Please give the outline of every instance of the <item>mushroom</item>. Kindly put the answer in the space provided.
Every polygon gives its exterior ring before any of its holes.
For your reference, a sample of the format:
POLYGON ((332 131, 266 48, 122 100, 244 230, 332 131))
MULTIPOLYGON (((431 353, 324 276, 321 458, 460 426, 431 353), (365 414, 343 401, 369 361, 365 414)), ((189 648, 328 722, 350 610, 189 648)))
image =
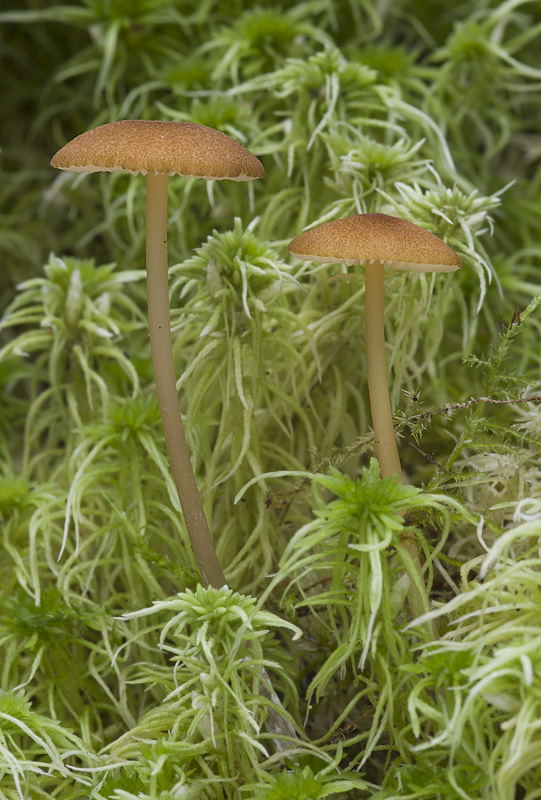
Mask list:
POLYGON ((146 249, 148 305, 151 350, 157 391, 167 449, 180 502, 194 554, 204 585, 219 588, 227 584, 214 548, 191 463, 181 419, 174 369, 170 326, 167 257, 167 176, 199 177, 208 180, 224 179, 247 181, 265 177, 261 162, 240 144, 224 133, 197 123, 136 120, 125 120, 102 125, 78 136, 58 151, 50 161, 53 167, 74 172, 127 171, 134 175, 141 173, 147 176, 147 194, 146 249))
MULTIPOLYGON (((402 482, 403 478, 392 418, 389 393, 385 349, 384 322, 384 268, 417 272, 453 272, 461 267, 460 258, 451 248, 431 232, 403 219, 379 213, 366 213, 325 223, 302 234, 289 244, 288 249, 295 257, 311 261, 343 263, 347 266, 365 263, 365 321, 367 372, 370 404, 376 448, 382 477, 396 475, 397 481, 402 482)), ((412 615, 416 618, 423 610, 423 598, 410 579, 408 600, 412 615)), ((405 541, 405 548, 421 575, 421 565, 418 548, 414 541, 405 541)), ((429 624, 435 638, 439 638, 435 621, 429 624)))
POLYGON ((384 268, 417 272, 453 272, 461 267, 460 258, 449 246, 429 231, 403 219, 379 213, 368 213, 340 219, 323 224, 300 235, 289 244, 288 249, 297 258, 311 261, 343 263, 347 266, 365 263, 365 318, 367 370, 370 404, 376 448, 382 476, 396 475, 399 482, 403 480, 391 412, 385 351, 384 324, 384 268))

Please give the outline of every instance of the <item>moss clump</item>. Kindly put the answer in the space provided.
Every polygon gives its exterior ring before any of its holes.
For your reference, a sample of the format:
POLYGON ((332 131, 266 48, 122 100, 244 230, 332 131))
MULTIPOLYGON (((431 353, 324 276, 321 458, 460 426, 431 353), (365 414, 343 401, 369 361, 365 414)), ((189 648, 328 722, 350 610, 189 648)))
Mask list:
POLYGON ((0 109, 2 132, 0 327, 0 791, 1 799, 55 797, 70 800, 343 798, 501 800, 538 796, 539 772, 540 437, 539 336, 540 196, 538 6, 526 0, 437 8, 428 0, 300 2, 225 0, 89 1, 53 6, 28 0, 1 14, 0 53, 6 66, 0 109), (231 134, 263 160, 267 179, 251 184, 169 180, 169 250, 173 339, 181 405, 203 503, 230 589, 201 589, 167 462, 153 386, 143 283, 145 198, 141 179, 131 175, 75 176, 47 169, 51 154, 84 129, 119 118, 155 118, 199 121, 231 134), (287 256, 286 243, 307 226, 364 211, 399 215, 435 232, 461 254, 463 270, 442 279, 393 273, 386 282, 386 339, 395 427, 406 480, 404 487, 379 478, 367 404, 363 283, 334 280, 340 265, 298 263, 287 256), (407 601, 414 584, 419 607, 407 601), (413 564, 411 542, 422 556, 413 564))

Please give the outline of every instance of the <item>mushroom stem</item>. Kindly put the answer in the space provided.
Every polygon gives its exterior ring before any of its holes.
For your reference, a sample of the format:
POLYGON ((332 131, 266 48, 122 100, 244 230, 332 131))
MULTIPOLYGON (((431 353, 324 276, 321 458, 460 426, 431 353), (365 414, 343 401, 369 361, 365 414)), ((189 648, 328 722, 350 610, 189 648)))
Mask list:
POLYGON ((190 458, 181 418, 175 377, 170 324, 167 253, 167 174, 149 173, 147 177, 147 213, 146 230, 147 284, 150 339, 156 386, 167 449, 174 479, 194 554, 204 585, 219 588, 227 584, 217 557, 205 516, 190 458))
MULTIPOLYGON (((378 458, 382 479, 394 474, 399 482, 403 482, 402 469, 394 430, 389 393, 389 382, 387 376, 387 360, 385 356, 385 328, 383 322, 383 265, 380 260, 366 266, 365 274, 366 286, 365 292, 366 336, 366 364, 368 376, 368 392, 370 396, 370 408, 378 458)), ((412 580, 408 590, 408 604, 413 617, 418 617, 426 610, 422 598, 412 580)), ((406 539, 403 543, 406 551, 414 561, 417 571, 421 576, 422 569, 419 549, 414 541, 406 539)), ((438 630, 434 622, 430 627, 437 640, 438 630)))
MULTIPOLYGON (((403 478, 394 429, 390 402, 385 349, 384 318, 384 265, 379 259, 372 264, 367 264, 365 271, 365 304, 366 356, 370 404, 376 448, 382 477, 396 475, 398 482, 403 482, 403 478)), ((408 591, 408 602, 413 618, 421 615, 425 610, 422 597, 411 581, 408 591)), ((418 547, 415 542, 406 539, 403 543, 406 550, 413 560, 420 576, 422 569, 418 547)), ((433 624, 431 628, 438 639, 437 628, 433 624)))
POLYGON ((389 394, 385 347, 384 320, 384 267, 381 261, 377 260, 372 264, 367 264, 365 272, 366 355, 371 415, 376 447, 382 478, 396 473, 398 481, 403 481, 392 417, 389 394))

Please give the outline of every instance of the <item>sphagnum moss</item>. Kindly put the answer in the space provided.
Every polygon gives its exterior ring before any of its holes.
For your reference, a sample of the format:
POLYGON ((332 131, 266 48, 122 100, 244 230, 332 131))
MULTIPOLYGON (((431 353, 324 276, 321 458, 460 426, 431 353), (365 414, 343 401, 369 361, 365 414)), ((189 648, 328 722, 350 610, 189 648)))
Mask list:
MULTIPOLYGON (((314 797, 444 800, 505 800, 538 796, 539 491, 539 331, 537 298, 541 169, 539 157, 539 6, 528 0, 452 6, 440 15, 424 0, 390 4, 354 2, 248 4, 241 0, 89 3, 44 7, 22 0, 15 10, 1 12, 4 89, 0 98, 2 141, 0 298, 3 309, 16 295, 20 305, 3 315, 0 336, 0 440, 2 493, 0 576, 2 696, 0 791, 7 798, 47 797, 137 800, 314 797), (299 624, 304 634, 294 641, 285 630, 260 637, 283 706, 317 742, 301 740, 284 756, 258 735, 216 751, 205 718, 222 713, 206 677, 160 709, 175 668, 157 644, 165 621, 159 614, 125 620, 117 617, 196 588, 195 573, 185 549, 156 437, 141 288, 122 286, 122 274, 143 266, 144 199, 130 175, 86 182, 52 178, 43 158, 84 127, 123 118, 168 119, 202 122, 251 144, 267 163, 266 187, 170 186, 171 263, 183 263, 210 236, 238 237, 249 264, 248 230, 282 274, 291 274, 280 249, 308 223, 366 211, 397 214, 434 231, 460 253, 465 268, 445 294, 440 281, 411 280, 387 304, 391 389, 406 471, 412 483, 445 494, 444 509, 412 508, 404 521, 427 555, 431 608, 437 615, 442 638, 431 644, 424 623, 405 629, 407 607, 382 626, 389 599, 383 595, 363 673, 357 666, 361 652, 332 672, 332 644, 346 641, 356 609, 355 569, 375 553, 331 550, 324 540, 305 557, 317 557, 318 585, 296 571, 281 581, 279 560, 301 530, 325 522, 326 497, 309 494, 313 474, 336 464, 354 483, 371 448, 362 363, 364 319, 349 312, 362 304, 363 288, 327 284, 328 268, 295 273, 305 292, 283 277, 282 291, 255 309, 249 287, 273 278, 246 271, 248 316, 239 293, 229 308, 241 356, 212 360, 212 353, 228 352, 214 269, 208 275, 175 286, 176 358, 189 372, 183 388, 197 398, 199 374, 209 382, 199 409, 188 408, 205 506, 216 520, 223 555, 236 553, 235 588, 260 596, 273 587, 260 606, 299 624), (219 427, 209 413, 226 403, 235 408, 210 475, 205 475, 219 427), (318 703, 305 708, 304 692, 329 658, 331 667, 318 703), (327 591, 341 554, 350 571, 346 585, 327 591), (93 285, 87 263, 119 265, 102 280, 93 285), (406 643, 395 662, 384 657, 384 637, 406 643), (68 269, 37 274, 53 249, 68 269), (250 478, 266 489, 248 488, 236 507, 231 498, 250 478), (248 430, 238 388, 254 402, 248 430), (67 497, 70 517, 63 560, 56 561, 65 531, 67 497), (112 744, 128 748, 124 762, 111 757, 112 744), (222 342, 206 359, 204 349, 220 331, 222 342), (187 744, 174 736, 192 725, 193 738, 187 744), (213 308, 216 326, 199 338, 213 308), (438 530, 449 534, 439 550, 438 530)), ((405 571, 397 552, 378 551, 382 571, 390 573, 392 606, 399 607, 405 571)), ((191 681, 190 654, 184 651, 175 673, 191 681)), ((249 680, 242 698, 257 716, 257 696, 249 680)), ((215 696, 233 699, 226 676, 215 696)), ((246 674, 246 661, 227 674, 246 674)), ((378 495, 368 479, 364 494, 378 495)))
POLYGON ((240 508, 237 514, 231 515, 235 495, 245 483, 262 472, 265 464, 288 465, 293 469, 305 466, 306 453, 315 447, 318 422, 306 407, 311 385, 319 372, 319 358, 307 323, 292 311, 290 299, 300 290, 290 267, 282 262, 276 253, 236 220, 234 230, 220 234, 216 231, 191 259, 173 268, 172 294, 181 297, 174 321, 178 353, 190 353, 179 385, 187 390, 189 398, 187 413, 190 431, 200 432, 212 425, 212 435, 193 437, 193 449, 198 455, 198 467, 204 474, 203 491, 216 499, 209 512, 220 534, 217 551, 229 568, 234 585, 257 587, 273 567, 278 544, 275 531, 263 507, 240 508))
MULTIPOLYGON (((169 657, 167 667, 159 669, 150 663, 134 664, 129 682, 150 687, 159 704, 143 715, 136 727, 110 745, 108 750, 115 759, 134 759, 137 755, 137 740, 142 736, 147 746, 158 745, 164 733, 169 730, 169 753, 177 765, 178 779, 172 787, 167 767, 168 754, 149 778, 148 789, 150 793, 182 786, 190 774, 190 790, 204 792, 212 783, 235 784, 238 771, 254 780, 263 780, 265 772, 259 764, 261 757, 270 758, 271 754, 289 745, 296 757, 313 752, 311 746, 283 733, 275 742, 276 733, 265 732, 263 726, 270 713, 280 713, 294 733, 297 726, 289 713, 268 695, 268 669, 273 675, 273 683, 288 685, 288 693, 295 697, 296 687, 280 665, 265 657, 264 643, 270 629, 283 629, 298 638, 300 632, 294 625, 266 611, 257 608, 255 599, 224 589, 204 588, 200 585, 195 592, 187 591, 158 602, 151 607, 124 615, 123 619, 134 620, 159 614, 161 633, 155 643, 169 657)), ((148 643, 158 632, 154 625, 134 634, 134 642, 144 634, 148 643)), ((131 647, 129 638, 123 647, 131 647)))

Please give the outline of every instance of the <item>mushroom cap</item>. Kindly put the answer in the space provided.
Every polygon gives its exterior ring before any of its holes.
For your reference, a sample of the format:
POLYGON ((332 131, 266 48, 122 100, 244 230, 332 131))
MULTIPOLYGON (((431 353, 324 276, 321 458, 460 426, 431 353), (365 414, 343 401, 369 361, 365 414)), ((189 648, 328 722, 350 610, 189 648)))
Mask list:
POLYGON ((74 172, 125 171, 135 174, 159 173, 170 175, 178 174, 184 177, 200 177, 208 180, 229 179, 238 181, 251 180, 264 177, 264 169, 260 161, 239 143, 224 133, 200 124, 188 122, 133 120, 123 120, 102 125, 81 134, 68 143, 55 154, 50 162, 53 167, 74 172))
POLYGON ((296 257, 306 260, 339 263, 344 263, 348 266, 381 261, 385 267, 396 270, 409 270, 417 272, 453 272, 461 267, 460 258, 449 246, 431 232, 403 219, 379 213, 366 213, 336 220, 323 224, 300 235, 289 244, 288 249, 296 257))

